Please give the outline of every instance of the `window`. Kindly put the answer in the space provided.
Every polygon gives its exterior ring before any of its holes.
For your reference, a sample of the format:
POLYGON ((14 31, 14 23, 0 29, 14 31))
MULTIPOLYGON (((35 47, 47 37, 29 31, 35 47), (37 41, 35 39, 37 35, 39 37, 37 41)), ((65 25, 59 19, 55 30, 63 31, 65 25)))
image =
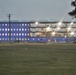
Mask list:
POLYGON ((8 30, 9 32, 9 27, 8 30))
POLYGON ((24 36, 24 33, 22 33, 22 36, 24 36))
POLYGON ((5 40, 8 40, 6 37, 5 40))
POLYGON ((5 33, 5 36, 7 36, 7 33, 5 33))
POLYGON ((19 36, 21 36, 21 33, 19 33, 19 36))
POLYGON ((18 28, 15 30, 18 31, 18 28))
POLYGON ((26 24, 25 25, 26 27, 26 24))
POLYGON ((15 32, 15 27, 14 30, 15 32))
POLYGON ((26 37, 26 32, 25 35, 26 37))
POLYGON ((7 24, 4 25, 7 26, 7 24))
POLYGON ((21 40, 21 38, 18 39, 21 40))
POLYGON ((39 38, 38 40, 40 40, 39 38))
POLYGON ((18 25, 21 26, 21 24, 18 25))
POLYGON ((8 35, 9 37, 9 32, 8 35))
POLYGON ((22 27, 22 31, 24 31, 24 29, 22 27))
POLYGON ((1 39, 4 40, 4 38, 1 39))
POLYGON ((1 37, 0 39, 1 41, 1 37))
POLYGON ((9 41, 9 38, 8 39, 9 41))
POLYGON ((12 27, 15 25, 11 24, 12 27))
POLYGON ((15 39, 18 40, 18 38, 15 39))
POLYGON ((21 31, 21 28, 18 30, 21 31))
POLYGON ((26 42, 26 37, 25 40, 26 42))
POLYGON ((28 25, 29 27, 29 24, 28 25))
POLYGON ((17 25, 18 27, 18 24, 17 25))
POLYGON ((28 30, 29 32, 29 29, 28 30))
POLYGON ((4 29, 1 30, 4 31, 4 29))
POLYGON ((29 32, 28 35, 29 37, 29 32))
POLYGON ((18 36, 18 33, 15 34, 18 36))
POLYGON ((2 33, 2 36, 4 36, 4 33, 2 33))
POLYGON ((34 37, 33 40, 35 40, 34 37))
POLYGON ((0 30, 1 32, 1 27, 0 30))
POLYGON ((24 26, 24 24, 21 25, 24 26))
POLYGON ((24 38, 22 38, 22 40, 23 42, 24 38))
POLYGON ((13 40, 13 38, 10 39, 13 40))
POLYGON ((7 28, 5 28, 5 31, 7 31, 7 28))
POLYGON ((26 29, 25 30, 26 32, 26 29))
POLYGON ((11 37, 13 35, 11 32, 11 37))
POLYGON ((4 26, 4 24, 1 25, 4 26))
POLYGON ((10 30, 13 31, 13 29, 10 30))
POLYGON ((15 37, 15 32, 14 35, 15 37))

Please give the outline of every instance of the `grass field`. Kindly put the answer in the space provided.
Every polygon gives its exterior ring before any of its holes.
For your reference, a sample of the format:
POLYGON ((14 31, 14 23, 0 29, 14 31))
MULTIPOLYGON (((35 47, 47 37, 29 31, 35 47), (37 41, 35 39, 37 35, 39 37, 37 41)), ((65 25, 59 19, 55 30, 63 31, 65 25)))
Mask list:
POLYGON ((27 44, 23 43, 25 44, 1 44, 0 47, 0 75, 76 75, 76 45, 74 44, 27 44))

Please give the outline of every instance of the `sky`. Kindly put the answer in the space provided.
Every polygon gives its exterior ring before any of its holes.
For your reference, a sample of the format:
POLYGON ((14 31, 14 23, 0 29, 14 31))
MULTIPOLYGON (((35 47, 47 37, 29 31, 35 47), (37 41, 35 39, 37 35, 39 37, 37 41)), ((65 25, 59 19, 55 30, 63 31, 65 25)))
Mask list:
POLYGON ((63 19, 61 18, 65 18, 63 20, 67 21, 71 20, 71 18, 68 14, 68 12, 70 12, 72 7, 71 6, 71 0, 0 0, 0 21, 3 20, 8 20, 7 14, 10 14, 8 13, 13 14, 11 16, 11 20, 50 20, 48 21, 53 20, 57 21, 63 19))

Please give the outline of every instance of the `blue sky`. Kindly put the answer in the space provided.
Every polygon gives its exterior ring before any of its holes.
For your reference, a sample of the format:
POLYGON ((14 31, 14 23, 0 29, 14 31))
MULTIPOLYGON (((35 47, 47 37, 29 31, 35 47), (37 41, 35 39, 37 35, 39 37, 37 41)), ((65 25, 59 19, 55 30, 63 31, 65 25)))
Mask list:
POLYGON ((13 14, 11 18, 13 20, 51 20, 52 19, 57 21, 58 20, 62 19, 63 15, 64 17, 65 22, 66 20, 70 20, 71 18, 68 14, 69 11, 71 11, 71 0, 0 0, 0 20, 8 20, 7 16, 5 15, 10 13, 13 14))

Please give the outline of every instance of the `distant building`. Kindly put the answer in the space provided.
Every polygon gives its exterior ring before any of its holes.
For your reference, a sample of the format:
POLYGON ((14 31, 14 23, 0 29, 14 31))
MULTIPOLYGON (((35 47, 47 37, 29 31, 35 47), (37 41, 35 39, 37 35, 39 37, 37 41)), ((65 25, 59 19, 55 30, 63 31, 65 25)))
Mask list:
POLYGON ((71 42, 73 42, 75 37, 76 37, 76 22, 73 23, 67 22, 60 23, 56 22, 11 22, 10 26, 9 27, 9 22, 0 22, 0 42, 68 42, 66 41, 71 42))

